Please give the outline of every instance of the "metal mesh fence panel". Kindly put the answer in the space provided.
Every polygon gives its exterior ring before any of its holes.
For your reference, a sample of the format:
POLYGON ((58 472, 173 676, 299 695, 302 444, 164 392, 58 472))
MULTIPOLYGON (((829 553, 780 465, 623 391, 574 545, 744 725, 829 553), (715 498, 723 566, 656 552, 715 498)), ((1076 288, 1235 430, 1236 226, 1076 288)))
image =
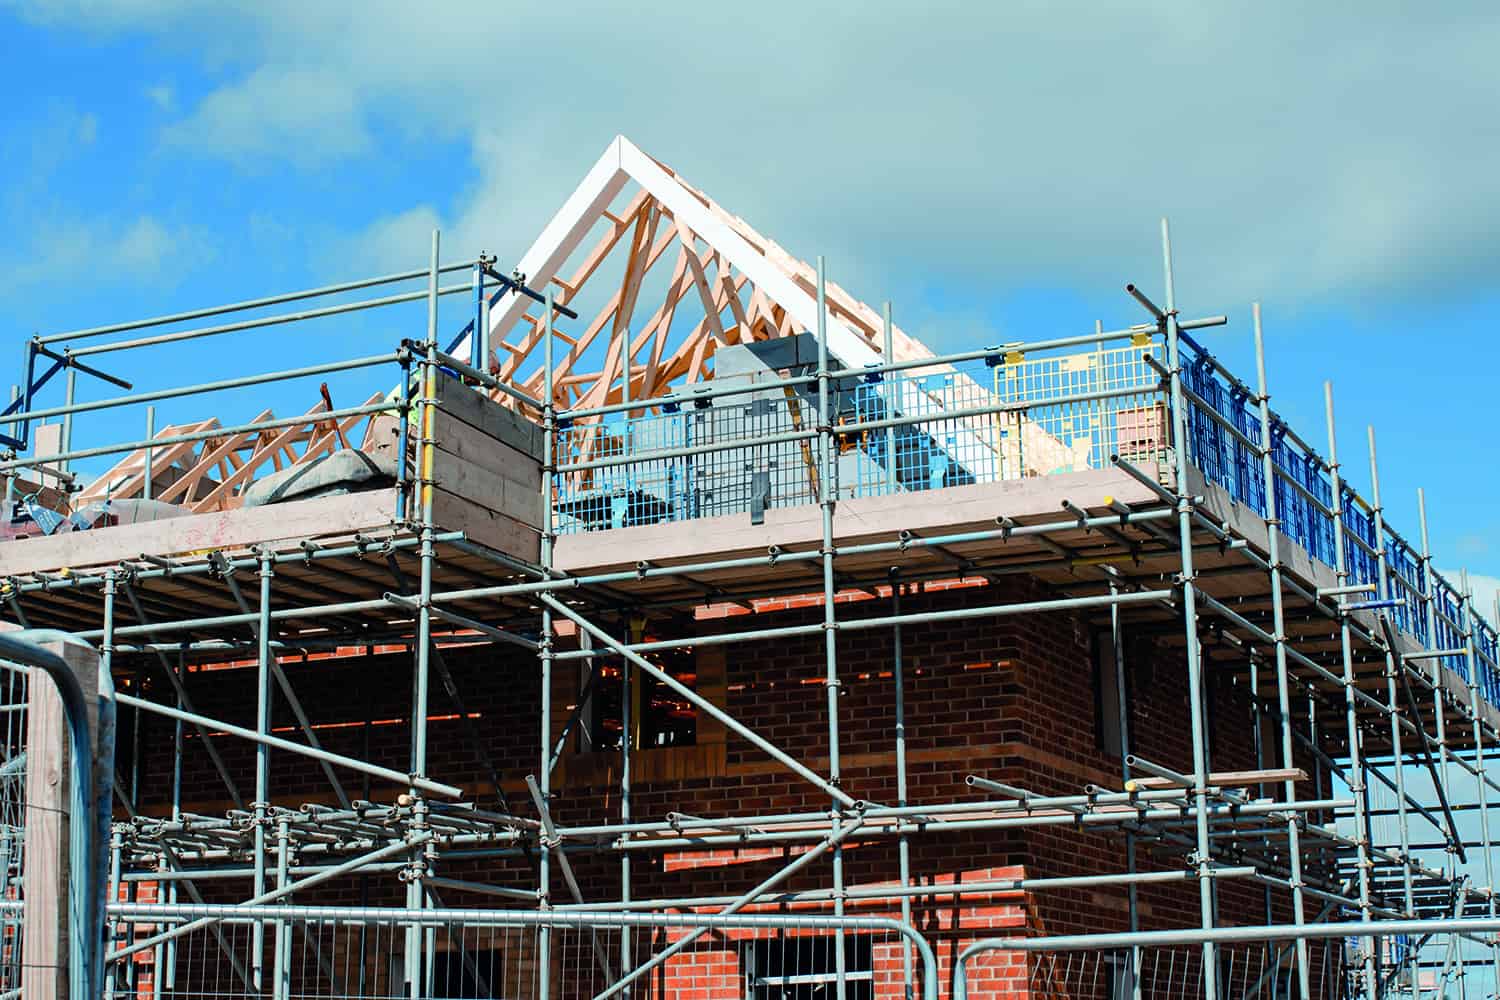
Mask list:
POLYGON ((825 475, 834 497, 874 496, 1105 468, 1115 454, 1151 468, 1164 459, 1167 442, 1166 408, 1156 371, 1146 362, 1147 343, 1088 352, 1028 358, 998 350, 989 358, 925 372, 880 373, 832 379, 829 403, 836 452, 828 469, 823 469, 817 432, 817 389, 782 387, 638 411, 634 416, 560 418, 555 452, 562 467, 555 493, 558 531, 565 534, 750 512, 817 502, 825 475))
MULTIPOLYGON (((25 896, 22 878, 25 858, 25 793, 27 762, 26 750, 28 675, 16 670, 0 670, 0 756, 0 899, 8 903, 23 903, 25 896)), ((23 933, 23 912, 20 905, 0 907, 0 995, 20 989, 23 933)))
MULTIPOLYGON (((971 958, 967 973, 969 999, 1025 996, 1038 1000, 1165 1000, 1204 996, 1202 948, 1196 945, 1095 951, 1039 952, 998 951, 981 953, 971 958)), ((1293 1000, 1301 995, 1291 942, 1222 946, 1216 950, 1220 995, 1248 1000, 1293 1000)), ((1351 995, 1344 941, 1309 942, 1309 977, 1313 1000, 1338 1000, 1351 995)))
MULTIPOLYGON (((632 997, 786 1000, 844 997, 848 1000, 900 1000, 920 993, 921 966, 908 941, 893 929, 832 926, 829 920, 787 918, 776 926, 718 926, 696 936, 691 916, 663 926, 587 926, 511 921, 501 918, 454 915, 368 918, 314 910, 306 917, 268 919, 260 962, 254 961, 254 922, 243 916, 222 920, 111 964, 116 975, 127 961, 149 970, 135 977, 138 991, 173 1000, 270 996, 290 1000, 393 1000, 414 995, 431 998, 539 998, 590 1000, 608 993, 632 997), (623 987, 626 973, 646 970, 623 987)), ((134 927, 137 941, 184 918, 151 922, 137 907, 134 927)))

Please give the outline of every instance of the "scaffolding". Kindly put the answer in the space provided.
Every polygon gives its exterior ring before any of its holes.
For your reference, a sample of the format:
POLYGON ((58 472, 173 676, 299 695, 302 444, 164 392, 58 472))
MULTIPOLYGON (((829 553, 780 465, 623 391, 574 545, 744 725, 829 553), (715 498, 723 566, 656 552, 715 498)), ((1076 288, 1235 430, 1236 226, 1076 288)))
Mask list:
MULTIPOLYGON (((116 774, 106 996, 654 996, 710 933, 738 942, 750 973, 724 989, 754 996, 1032 995, 1037 996, 1416 996, 1500 976, 1485 756, 1500 735, 1500 641, 1466 586, 1433 567, 1424 506, 1416 544, 1384 520, 1373 429, 1368 432, 1369 500, 1342 473, 1329 387, 1324 451, 1270 409, 1259 307, 1254 310, 1255 384, 1240 380, 1193 336, 1227 319, 1179 317, 1165 222, 1162 303, 1128 285, 1146 320, 1120 328, 896 361, 887 309, 883 361, 848 366, 830 353, 828 289, 818 261, 811 357, 757 379, 656 386, 627 377, 588 406, 558 404, 554 292, 496 273, 486 257, 442 265, 435 233, 428 269, 29 341, 23 386, 4 415, 7 516, 49 484, 66 492, 89 461, 118 455, 112 496, 218 498, 249 487, 268 463, 310 463, 366 425, 394 439, 395 470, 356 524, 258 543, 194 544, 89 561, 117 527, 71 531, 70 562, 15 570, 34 539, 0 543, 0 599, 16 626, 65 629, 96 645, 117 679, 120 711, 170 721, 176 762, 165 811, 142 808, 140 775, 116 774), (1117 649, 1119 780, 1055 795, 969 773, 966 798, 909 801, 902 631, 936 623, 1068 615, 1157 635, 1186 672, 1190 754, 1179 762, 1135 755, 1117 649), (632 799, 634 685, 651 684, 810 786, 827 804, 814 810, 647 814, 632 799), (426 333, 379 355, 140 393, 90 359, 403 303, 426 303, 426 333), (440 773, 428 742, 436 685, 475 729, 444 655, 474 647, 504 649, 535 661, 542 691, 525 797, 487 757, 482 795, 440 773), (665 652, 723 646, 737 654, 823 636, 826 761, 756 730, 662 664, 665 652), (384 648, 412 652, 409 765, 403 769, 329 750, 283 667, 297 658, 369 656, 384 648), (445 521, 443 494, 462 491, 435 466, 486 436, 445 416, 480 404, 537 433, 535 549, 483 541, 445 521), (72 445, 75 417, 357 370, 390 371, 397 389, 359 405, 226 426, 173 425, 131 440, 72 445), (953 905, 1082 887, 1121 892, 1127 930, 1080 937, 1023 934, 975 941, 944 973, 912 908, 939 894, 953 905), (1083 875, 1003 878, 937 887, 914 876, 908 851, 915 841, 1048 828, 1113 835, 1121 861, 1083 875), (621 677, 619 757, 604 822, 569 823, 556 812, 555 772, 589 695, 559 727, 552 694, 568 664, 621 677), (841 768, 841 638, 863 632, 887 638, 896 792, 887 802, 862 798, 841 768), (757 525, 816 509, 796 548, 700 540, 698 556, 671 555, 582 573, 558 567, 560 540, 717 517, 757 525), (641 899, 633 895, 633 859, 764 847, 783 848, 785 865, 744 893, 641 899), (440 348, 439 297, 468 295, 476 313, 464 335, 491 329, 490 310, 539 299, 540 384, 503 376, 486 346, 440 348), (713 606, 756 607, 789 594, 814 597, 808 622, 664 637, 618 627, 617 619, 713 606), (1250 691, 1256 768, 1216 771, 1205 716, 1210 672, 1250 691), (255 671, 255 726, 236 725, 196 710, 188 666, 232 662, 255 671), (934 580, 1041 580, 1044 597, 913 611, 909 598, 934 580), (850 538, 841 509, 929 494, 933 521, 850 538), (139 331, 416 280, 427 289, 167 333, 139 331), (289 902, 359 874, 399 884, 404 907, 317 906, 289 902), (1195 887, 1196 909, 1181 932, 1144 929, 1139 891, 1164 883, 1195 887), (294 756, 327 778, 322 801, 287 804, 272 785, 272 754, 294 756), (232 808, 196 814, 183 802, 182 759, 208 757, 232 808), (975 522, 953 492, 998 484, 1049 506, 975 522), (897 879, 867 885, 849 877, 844 852, 855 841, 895 847, 897 879), (1264 894, 1264 927, 1224 927, 1220 891, 1242 883, 1264 894), (617 871, 618 898, 586 898, 574 865, 601 856, 617 871), (49 454, 22 455, 39 421, 62 418, 61 440, 49 454), (243 789, 221 746, 253 744, 253 787, 243 789), (126 393, 78 403, 78 376, 109 382, 126 393), (455 877, 456 861, 495 860, 494 880, 455 877), (65 372, 67 401, 40 407, 39 389, 65 372), (271 726, 278 693, 297 721, 284 736, 271 726), (1170 863, 1139 871, 1143 844, 1170 863), (492 909, 452 907, 451 898, 484 897, 492 909), (788 888, 815 870, 823 885, 788 888), (1458 818, 1478 814, 1477 838, 1458 818)), ((11 790, 27 762, 12 720, 25 710, 24 684, 8 697, 0 845, 6 942, 19 933, 22 830, 11 790)))

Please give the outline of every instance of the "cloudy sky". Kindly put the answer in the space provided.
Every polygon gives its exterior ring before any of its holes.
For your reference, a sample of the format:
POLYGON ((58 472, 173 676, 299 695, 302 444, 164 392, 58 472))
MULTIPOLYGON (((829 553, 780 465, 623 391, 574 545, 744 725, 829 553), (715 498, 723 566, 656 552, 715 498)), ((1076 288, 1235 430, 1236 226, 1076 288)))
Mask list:
POLYGON ((1361 489, 1368 480, 1364 427, 1378 428, 1387 508, 1415 535, 1415 485, 1426 485, 1440 565, 1500 577, 1490 411, 1500 238, 1500 19, 1492 5, 1364 4, 1309 13, 1299 4, 1100 5, 937 3, 577 4, 199 3, 170 0, 0 0, 0 78, 10 99, 0 133, 0 254, 12 347, 33 331, 75 327, 422 263, 434 224, 457 255, 488 249, 513 262, 615 133, 623 133, 798 255, 826 254, 835 277, 870 302, 891 298, 904 325, 940 350, 1137 321, 1121 285, 1161 286, 1157 219, 1172 217, 1183 311, 1231 315, 1209 346, 1249 375, 1249 302, 1264 302, 1275 402, 1311 440, 1324 441, 1321 380, 1335 379, 1344 465, 1361 489))

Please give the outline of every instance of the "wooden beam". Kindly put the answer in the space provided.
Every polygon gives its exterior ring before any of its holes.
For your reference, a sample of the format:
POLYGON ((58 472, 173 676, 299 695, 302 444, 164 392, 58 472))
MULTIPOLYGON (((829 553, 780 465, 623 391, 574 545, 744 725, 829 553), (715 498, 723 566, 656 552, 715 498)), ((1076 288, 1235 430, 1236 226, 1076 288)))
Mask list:
MULTIPOLYGON (((225 459, 259 435, 255 431, 228 436, 211 449, 205 448, 197 462, 177 481, 160 492, 157 498, 165 502, 177 502, 179 498, 184 498, 191 504, 194 491, 205 475, 216 466, 222 466, 225 459)), ((275 418, 272 409, 266 409, 252 419, 249 423, 258 423, 275 418)), ((220 470, 221 477, 225 474, 220 470)))
MULTIPOLYGON (((716 306, 713 292, 706 278, 703 265, 695 253, 689 255, 688 263, 705 313, 708 331, 721 343, 727 343, 725 332, 720 314, 724 305, 716 306)), ((695 238, 693 234, 679 223, 679 229, 684 235, 685 242, 692 244, 695 238)))
MULTIPOLYGON (((77 497, 78 504, 109 497, 128 498, 138 496, 144 485, 144 449, 132 453, 87 486, 77 497), (118 481, 121 475, 128 476, 123 482, 118 481)), ((178 444, 152 448, 152 471, 154 480, 164 474, 182 459, 190 457, 201 442, 182 442, 178 444)), ((220 425, 215 417, 193 423, 169 426, 156 434, 157 439, 179 434, 204 432, 220 425)))
POLYGON ((745 309, 740 299, 738 288, 733 282, 732 268, 722 255, 718 255, 716 260, 717 278, 719 286, 722 291, 741 331, 740 341, 751 339, 750 326, 745 309))
POLYGON ((608 387, 617 371, 621 374, 622 385, 629 386, 633 355, 629 326, 639 294, 640 286, 647 267, 646 254, 653 244, 660 214, 648 203, 637 219, 632 244, 619 290, 618 304, 614 312, 610 342, 619 346, 610 354, 600 380, 603 395, 609 395, 608 387))
MULTIPOLYGON (((201 512, 226 509, 234 505, 229 502, 236 499, 241 486, 248 483, 252 474, 268 460, 272 460, 288 441, 306 426, 292 425, 281 429, 264 447, 257 447, 247 459, 245 465, 223 480, 217 487, 201 500, 193 504, 194 512, 201 512)), ((327 408, 320 399, 307 414, 309 419, 327 408)))
MULTIPOLYGON (((617 291, 595 317, 577 343, 555 366, 555 374, 562 375, 568 373, 613 317, 620 303, 620 292, 617 291)), ((675 229, 658 241, 651 251, 645 268, 649 271, 675 238, 675 229)), ((506 365, 499 377, 507 379, 512 377, 523 360, 517 357, 506 365)), ((530 341, 533 350, 540 343, 541 335, 538 329, 534 340, 530 341)))
POLYGON ((686 245, 681 245, 663 305, 658 312, 651 354, 646 366, 641 395, 650 399, 660 382, 662 356, 678 304, 684 291, 683 287, 688 269, 687 259, 691 252, 686 245))

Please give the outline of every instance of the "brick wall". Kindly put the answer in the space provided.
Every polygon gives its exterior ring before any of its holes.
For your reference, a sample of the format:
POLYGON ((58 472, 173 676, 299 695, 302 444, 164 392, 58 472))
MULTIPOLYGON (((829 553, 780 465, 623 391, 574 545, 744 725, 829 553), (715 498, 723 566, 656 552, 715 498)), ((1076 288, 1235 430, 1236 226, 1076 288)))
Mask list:
MULTIPOLYGON (((1047 794, 1077 794, 1088 783, 1119 787, 1121 764, 1098 749, 1090 619, 1058 613, 904 626, 903 631, 910 803, 980 800, 964 776, 978 774, 1047 794)), ((283 664, 327 748, 405 771, 409 765, 411 658, 396 654, 283 664)), ((824 774, 828 766, 823 636, 815 635, 770 643, 730 646, 722 653, 723 705, 736 717, 824 774)), ((1001 871, 1040 877, 1124 870, 1124 839, 1067 825, 911 837, 911 872, 917 882, 975 881, 1001 871)), ((443 650, 483 746, 494 760, 517 811, 529 813, 522 777, 537 770, 540 685, 535 660, 505 647, 454 647, 443 650)), ((698 816, 826 810, 828 797, 745 742, 729 736, 718 764, 634 784, 633 818, 660 821, 669 810, 698 816)), ((855 799, 895 803, 891 631, 844 631, 839 638, 841 784, 855 799)), ((964 942, 998 928, 1023 926, 1049 934, 1125 929, 1128 918, 1123 888, 1037 892, 1025 898, 955 905, 939 893, 913 901, 917 921, 949 964, 964 942)), ((1191 770, 1187 689, 1178 633, 1131 641, 1132 736, 1137 753, 1170 767, 1191 770)), ((773 844, 740 851, 633 853, 633 894, 637 898, 740 894, 791 860, 794 849, 773 844)), ((495 803, 469 729, 435 679, 429 709, 431 775, 467 787, 487 806, 495 803)), ((1214 770, 1255 767, 1249 704, 1242 686, 1215 679, 1209 686, 1214 770)), ((766 601, 752 616, 732 607, 707 609, 691 621, 652 623, 658 636, 822 621, 819 600, 766 601)), ((609 822, 619 817, 611 766, 568 770, 553 804, 557 820, 568 825, 609 822)), ((200 712, 243 725, 254 725, 254 669, 195 670, 188 683, 200 712)), ((1034 582, 1018 579, 999 584, 930 586, 903 597, 904 611, 922 611, 1035 599, 1046 593, 1034 582)), ((171 723, 155 718, 142 720, 141 799, 147 813, 165 808, 172 767, 171 723)), ((272 800, 287 805, 332 800, 322 770, 309 761, 272 753, 272 800)), ((1144 928, 1196 924, 1198 886, 1188 883, 1141 887, 1140 914, 1144 928)), ((843 857, 848 884, 888 883, 898 877, 895 840, 876 838, 848 842, 843 857)), ((186 808, 216 813, 227 807, 222 786, 189 728, 183 780, 186 808)), ((404 888, 386 875, 322 887, 306 903, 399 905, 404 888)), ((439 862, 443 876, 531 886, 523 858, 439 862)), ((619 898, 619 865, 614 857, 576 855, 574 861, 586 900, 619 898)), ((1261 888, 1224 881, 1220 895, 1221 923, 1261 923, 1267 905, 1261 888)), ((1018 995, 1025 966, 1003 957, 983 962, 988 995, 1018 995)), ((254 753, 250 746, 222 739, 217 743, 247 802, 253 798, 254 753)), ((890 600, 841 594, 841 619, 890 614, 890 600)), ((400 790, 341 771, 350 796, 388 803, 400 790)), ((824 856, 783 885, 788 889, 827 887, 831 860, 824 856)), ((278 694, 272 725, 293 739, 294 719, 278 694)), ((148 671, 142 680, 156 698, 169 700, 164 679, 148 671)), ((1144 844, 1135 855, 1140 871, 1162 868, 1144 844)), ((447 905, 491 905, 492 900, 448 894, 447 905)), ((1276 919, 1290 919, 1278 892, 1272 908, 1276 919)), ((131 721, 121 718, 122 742, 131 721)))

